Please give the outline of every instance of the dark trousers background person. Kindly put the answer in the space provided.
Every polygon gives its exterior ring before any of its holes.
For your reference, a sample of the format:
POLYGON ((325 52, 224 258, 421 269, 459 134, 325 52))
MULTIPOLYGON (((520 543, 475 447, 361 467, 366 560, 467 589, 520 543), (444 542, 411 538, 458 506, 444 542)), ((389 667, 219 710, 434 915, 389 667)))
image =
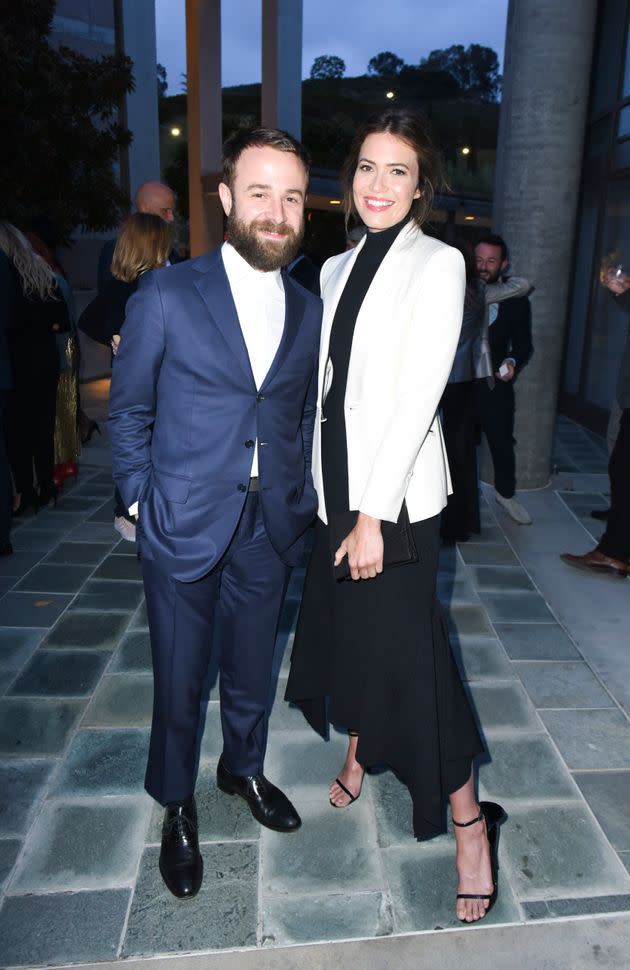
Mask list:
POLYGON ((15 492, 23 496, 23 502, 28 503, 34 491, 33 466, 39 489, 39 504, 46 504, 55 493, 53 484, 54 444, 57 386, 59 374, 59 365, 56 347, 53 339, 48 359, 34 354, 29 366, 24 370, 14 366, 14 389, 10 391, 6 424, 8 452, 13 475, 15 492))
POLYGON ((606 529, 597 547, 598 552, 614 559, 630 563, 630 407, 622 411, 617 438, 609 463, 609 472, 611 496, 611 503, 606 529))
POLYGON ((442 423, 452 483, 453 492, 448 498, 448 503, 442 513, 440 533, 445 541, 462 541, 480 532, 480 522, 475 432, 476 428, 475 387, 476 381, 462 381, 447 384, 441 401, 442 423))
POLYGON ((8 391, 0 388, 0 555, 8 554, 10 550, 9 539, 12 496, 8 456, 5 437, 5 419, 8 391))
POLYGON ((512 383, 496 380, 492 389, 483 381, 476 381, 476 399, 478 416, 491 453, 494 469, 494 482, 495 490, 506 499, 514 497, 516 485, 514 439, 514 429, 515 407, 514 388, 512 383))

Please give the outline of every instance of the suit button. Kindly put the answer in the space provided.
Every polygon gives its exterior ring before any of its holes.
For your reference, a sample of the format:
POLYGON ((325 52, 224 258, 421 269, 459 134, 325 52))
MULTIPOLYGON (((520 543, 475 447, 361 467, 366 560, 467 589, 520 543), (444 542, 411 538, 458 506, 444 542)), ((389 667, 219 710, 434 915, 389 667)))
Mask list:
POLYGON ((260 402, 264 401, 265 399, 264 395, 260 394, 258 394, 257 397, 257 401, 260 402))
POLYGON ((255 444, 254 440, 250 439, 249 439, 244 442, 246 448, 252 448, 255 444))
POLYGON ((241 492, 246 492, 247 490, 247 486, 244 484, 240 483, 239 485, 238 483, 237 489, 241 492))

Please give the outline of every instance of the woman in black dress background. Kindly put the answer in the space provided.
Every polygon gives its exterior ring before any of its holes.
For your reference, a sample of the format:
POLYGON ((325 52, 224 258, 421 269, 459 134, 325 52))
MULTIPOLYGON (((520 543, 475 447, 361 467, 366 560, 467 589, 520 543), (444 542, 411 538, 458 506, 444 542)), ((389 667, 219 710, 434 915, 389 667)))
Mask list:
POLYGON ((348 214, 358 215, 369 231, 356 249, 328 260, 322 271, 323 318, 318 403, 313 455, 313 475, 320 502, 314 549, 306 579, 286 695, 287 699, 300 705, 311 725, 326 738, 329 722, 349 730, 348 757, 328 793, 333 807, 346 807, 360 795, 365 766, 388 763, 408 787, 412 796, 414 834, 423 839, 445 831, 445 799, 450 799, 457 840, 458 918, 471 922, 483 917, 496 896, 496 873, 491 854, 502 813, 498 806, 477 804, 471 760, 484 749, 454 663, 436 593, 440 514, 451 486, 437 411, 453 362, 462 321, 465 275, 461 253, 423 234, 420 225, 428 217, 439 172, 439 159, 421 119, 411 112, 390 111, 362 127, 342 172, 348 214), (418 561, 383 570, 382 521, 396 522, 405 502, 419 556, 418 561), (332 549, 329 523, 350 510, 357 510, 356 524, 337 548, 332 549), (352 581, 335 581, 333 566, 347 555, 352 581))

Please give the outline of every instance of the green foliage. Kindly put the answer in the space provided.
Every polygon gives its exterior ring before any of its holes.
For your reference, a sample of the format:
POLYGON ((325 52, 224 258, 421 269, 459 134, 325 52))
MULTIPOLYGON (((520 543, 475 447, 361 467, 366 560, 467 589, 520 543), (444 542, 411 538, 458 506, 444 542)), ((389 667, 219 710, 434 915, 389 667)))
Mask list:
POLYGON ((63 239, 67 240, 74 228, 81 225, 91 230, 105 230, 118 224, 129 201, 118 185, 114 170, 120 149, 131 142, 131 133, 119 123, 118 106, 127 92, 133 89, 132 63, 129 58, 117 54, 93 60, 67 48, 53 49, 48 40, 55 4, 52 0, 22 0, 17 4, 5 5, 0 17, 0 62, 2 66, 3 95, 0 122, 7 147, 0 156, 0 182, 4 187, 3 217, 24 228, 34 216, 45 214, 54 223, 63 239))
POLYGON ((368 74, 385 78, 393 77, 399 74, 405 64, 402 58, 389 51, 384 51, 371 58, 367 68, 368 74))
POLYGON ((497 55, 492 49, 476 44, 472 44, 465 48, 461 45, 453 45, 446 49, 433 50, 429 56, 421 61, 421 70, 449 72, 463 92, 475 95, 483 101, 495 101, 499 98, 501 87, 501 79, 497 55))
POLYGON ((345 63, 340 57, 333 55, 320 55, 315 59, 311 68, 310 75, 311 79, 341 78, 345 75, 346 67, 345 63))
POLYGON ((167 72, 165 67, 161 64, 157 62, 156 66, 157 80, 158 98, 165 97, 168 86, 167 72))

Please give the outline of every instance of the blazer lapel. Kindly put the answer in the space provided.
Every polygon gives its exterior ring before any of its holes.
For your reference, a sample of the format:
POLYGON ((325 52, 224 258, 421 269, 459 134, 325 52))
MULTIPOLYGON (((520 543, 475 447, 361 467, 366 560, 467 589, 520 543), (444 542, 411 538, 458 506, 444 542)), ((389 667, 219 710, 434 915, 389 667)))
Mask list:
POLYGON ((200 275, 194 283, 205 303, 211 317, 250 383, 255 387, 255 383, 247 350, 227 276, 219 249, 196 261, 193 267, 200 275))
POLYGON ((282 270, 282 279, 285 295, 285 314, 283 334, 275 356, 262 384, 261 389, 272 381, 288 354, 295 340, 303 317, 305 306, 305 299, 299 291, 291 282, 286 271, 282 270))
POLYGON ((320 349, 318 383, 318 404, 321 408, 323 385, 327 362, 331 330, 338 303, 358 254, 365 242, 363 238, 358 245, 351 251, 344 255, 335 268, 326 284, 322 297, 324 304, 320 349))

